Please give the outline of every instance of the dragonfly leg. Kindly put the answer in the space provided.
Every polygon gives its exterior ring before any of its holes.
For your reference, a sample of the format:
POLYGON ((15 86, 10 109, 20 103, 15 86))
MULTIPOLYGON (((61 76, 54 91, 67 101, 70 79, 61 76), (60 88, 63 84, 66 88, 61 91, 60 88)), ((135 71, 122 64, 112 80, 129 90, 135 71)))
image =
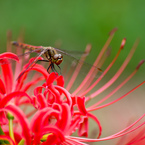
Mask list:
MULTIPOLYGON (((51 62, 51 60, 37 60, 37 62, 41 61, 46 62, 51 62)), ((48 74, 49 73, 49 69, 52 68, 52 62, 47 69, 48 74)))
POLYGON ((51 63, 51 68, 53 72, 57 72, 55 68, 53 63, 51 63))
POLYGON ((47 69, 48 74, 49 73, 49 69, 52 68, 52 62, 47 69))
MULTIPOLYGON (((51 67, 52 71, 56 74, 56 77, 58 73, 56 69, 55 68, 54 64, 52 62, 51 67)), ((59 66, 59 68, 60 68, 60 67, 59 66)))
POLYGON ((37 60, 37 62, 41 61, 46 62, 50 62, 50 60, 37 60))
MULTIPOLYGON (((49 65, 48 69, 47 67, 47 71, 49 74, 49 69, 51 68, 53 72, 57 72, 57 70, 55 68, 54 63, 51 62, 51 61, 52 60, 37 60, 37 62, 40 61, 46 62, 50 62, 52 63, 49 65)), ((60 72, 58 73, 61 74, 61 69, 59 65, 56 66, 59 68, 60 72)))

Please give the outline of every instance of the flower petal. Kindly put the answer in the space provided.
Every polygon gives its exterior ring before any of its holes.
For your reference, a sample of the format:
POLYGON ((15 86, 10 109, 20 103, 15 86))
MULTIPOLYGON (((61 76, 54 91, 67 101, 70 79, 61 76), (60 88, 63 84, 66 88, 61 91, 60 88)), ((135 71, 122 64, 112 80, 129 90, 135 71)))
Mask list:
POLYGON ((47 101, 43 94, 38 94, 37 97, 37 99, 40 105, 41 105, 40 108, 41 109, 47 107, 48 107, 47 101))
POLYGON ((70 111, 71 113, 71 109, 70 106, 66 103, 64 103, 61 105, 62 109, 61 116, 61 120, 59 120, 56 124, 61 131, 62 129, 63 134, 67 135, 65 134, 67 134, 67 129, 68 131, 71 122, 71 118, 72 118, 70 111))
POLYGON ((84 115, 88 114, 87 113, 87 111, 85 107, 85 97, 77 97, 77 103, 79 111, 84 115))
POLYGON ((46 82, 48 87, 50 85, 54 82, 54 79, 55 81, 58 76, 58 74, 54 72, 53 72, 51 73, 50 74, 47 79, 46 82))
POLYGON ((24 92, 14 92, 10 94, 9 94, 2 99, 0 103, 0 108, 3 108, 12 98, 17 97, 24 97, 24 96, 28 97, 32 104, 32 98, 31 100, 30 96, 26 95, 28 94, 24 92))
POLYGON ((40 93, 42 93, 42 89, 46 87, 40 86, 38 88, 37 86, 34 90, 34 95, 36 96, 40 93))
POLYGON ((8 120, 4 111, 0 111, 0 125, 4 125, 8 124, 8 120))
POLYGON ((80 123, 78 132, 79 136, 83 136, 88 137, 88 117, 86 116, 84 116, 83 115, 82 120, 80 123))
POLYGON ((0 78, 0 93, 2 94, 6 94, 6 89, 4 84, 2 80, 0 78))
POLYGON ((6 88, 7 93, 10 93, 12 89, 13 83, 13 74, 12 69, 10 64, 9 64, 7 59, 3 59, 4 64, 2 65, 1 66, 4 80, 6 88))
POLYGON ((64 87, 64 77, 62 76, 58 76, 57 81, 57 85, 63 87, 64 87))
POLYGON ((42 109, 38 111, 37 110, 37 114, 36 112, 31 121, 30 127, 31 125, 31 129, 33 133, 39 133, 41 129, 41 121, 43 120, 41 120, 44 115, 46 115, 44 114, 53 108, 47 107, 42 109))
POLYGON ((18 61, 19 61, 19 59, 17 55, 13 53, 9 52, 5 52, 5 53, 0 54, 0 59, 7 58, 12 59, 18 61))
POLYGON ((56 135, 57 137, 57 141, 58 139, 60 143, 61 142, 65 141, 65 138, 61 130, 58 128, 54 126, 45 126, 47 127, 42 128, 41 133, 43 135, 48 133, 52 133, 56 135))
POLYGON ((56 145, 57 142, 58 144, 58 137, 54 134, 50 134, 49 136, 48 134, 47 141, 41 144, 44 145, 49 145, 47 144, 52 145, 56 145))
POLYGON ((22 111, 23 110, 20 110, 17 106, 11 105, 9 105, 5 107, 5 110, 7 110, 11 112, 18 120, 18 121, 20 124, 22 128, 23 135, 26 141, 26 144, 29 145, 31 144, 31 140, 30 129, 28 121, 25 115, 22 111))
POLYGON ((59 92, 64 93, 65 97, 67 98, 67 102, 70 106, 71 108, 72 106, 72 100, 71 95, 67 90, 60 86, 54 86, 56 90, 57 89, 59 92))

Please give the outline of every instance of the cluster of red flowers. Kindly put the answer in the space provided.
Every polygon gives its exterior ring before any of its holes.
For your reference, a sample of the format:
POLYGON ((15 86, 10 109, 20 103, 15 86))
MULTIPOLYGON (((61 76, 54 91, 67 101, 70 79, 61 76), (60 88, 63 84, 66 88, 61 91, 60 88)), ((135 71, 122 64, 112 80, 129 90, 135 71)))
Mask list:
MULTIPOLYGON (((125 97, 132 92, 145 83, 145 80, 140 84, 122 96, 104 105, 99 105, 109 98, 123 86, 127 82, 132 78, 139 68, 144 61, 143 59, 136 68, 134 72, 129 76, 112 91, 108 95, 98 102, 93 104, 89 108, 84 105, 91 99, 95 97, 106 89, 113 84, 123 71, 132 57, 136 44, 133 47, 127 58, 116 74, 103 86, 99 89, 92 93, 87 96, 87 93, 91 91, 101 80, 110 69, 116 60, 120 52, 123 48, 125 44, 126 39, 123 39, 119 50, 117 54, 111 63, 97 80, 93 83, 92 75, 94 71, 92 67, 87 76, 76 90, 72 94, 68 91, 71 87, 80 69, 80 65, 74 73, 71 80, 66 88, 64 88, 64 77, 53 72, 53 73, 48 74, 46 69, 41 65, 37 64, 32 68, 28 69, 20 79, 16 81, 16 79, 21 72, 26 68, 28 64, 25 65, 21 71, 22 62, 16 63, 15 73, 11 66, 10 60, 20 61, 16 54, 9 52, 0 54, 1 73, 0 78, 0 125, 1 123, 0 132, 0 144, 4 144, 21 145, 25 144, 28 145, 36 145, 40 144, 45 145, 83 145, 88 143, 86 142, 96 142, 108 140, 120 137, 124 137, 126 135, 134 132, 134 137, 133 135, 129 137, 125 144, 134 144, 145 143, 144 139, 145 137, 144 130, 138 130, 144 125, 144 121, 140 121, 144 119, 145 113, 137 120, 124 129, 114 134, 107 137, 101 138, 102 131, 102 127, 100 122, 98 118, 91 112, 108 106, 117 102, 125 97), (96 132, 97 139, 88 138, 89 124, 89 119, 94 120, 98 126, 97 133, 96 132), (28 75, 31 70, 35 70, 37 72, 32 76, 28 75), (78 130, 78 137, 74 137, 72 134, 78 130), (43 81, 45 81, 42 85, 38 85, 43 81), (81 137, 84 136, 85 138, 81 137)), ((109 38, 106 43, 95 62, 94 65, 98 64, 102 56, 106 50, 113 37, 115 31, 113 30, 110 34, 109 38)), ((29 62, 32 62, 31 58, 29 62)), ((120 140, 120 144, 123 142, 120 140)))

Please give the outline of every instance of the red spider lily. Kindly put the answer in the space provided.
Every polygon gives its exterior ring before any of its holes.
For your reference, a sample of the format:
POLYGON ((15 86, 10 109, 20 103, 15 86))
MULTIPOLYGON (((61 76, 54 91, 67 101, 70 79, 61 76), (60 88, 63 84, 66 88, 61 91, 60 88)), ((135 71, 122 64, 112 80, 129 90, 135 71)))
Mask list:
MULTIPOLYGON (((136 42, 124 63, 113 77, 104 85, 99 89, 93 92, 93 88, 100 82, 114 64, 125 44, 126 39, 123 39, 119 51, 113 60, 98 79, 93 78, 95 72, 93 66, 78 88, 71 93, 69 92, 83 64, 79 65, 65 88, 64 77, 54 73, 48 74, 45 68, 41 65, 37 64, 32 68, 26 70, 22 77, 15 81, 18 76, 22 73, 31 61, 33 61, 33 58, 29 60, 28 64, 25 64, 22 70, 20 70, 22 62, 16 64, 16 69, 14 74, 10 63, 9 62, 9 58, 19 62, 17 55, 8 52, 0 55, 0 59, 2 74, 0 77, 0 125, 1 123, 0 138, 1 144, 19 144, 36 145, 40 144, 45 145, 47 144, 52 145, 75 145, 73 144, 79 145, 88 144, 84 142, 96 142, 114 139, 120 137, 118 144, 126 137, 128 138, 122 143, 130 145, 129 144, 144 142, 145 135, 143 133, 144 130, 143 125, 145 124, 144 120, 145 114, 122 130, 116 133, 106 137, 101 137, 103 129, 100 121, 92 112, 92 111, 107 107, 123 99, 145 83, 144 81, 123 95, 114 100, 102 105, 101 104, 107 100, 131 79, 137 72, 144 60, 139 63, 134 72, 118 85, 111 93, 107 94, 104 98, 97 102, 92 102, 94 103, 87 108, 87 103, 104 91, 115 82, 122 73, 132 57, 134 51, 137 46, 137 42, 136 42), (89 138, 89 121, 90 119, 94 121, 98 127, 96 134, 97 138, 89 138), (33 77, 29 75, 32 70, 36 71, 33 77), (71 135, 78 130, 78 137, 71 135), (42 85, 39 84, 44 81, 42 85)), ((94 65, 102 66, 105 59, 102 58, 112 39, 115 32, 114 29, 110 34, 109 38, 103 48, 96 60, 94 65)), ((80 59, 84 60, 86 56, 84 56, 80 59)), ((89 51, 90 47, 85 50, 89 51)))

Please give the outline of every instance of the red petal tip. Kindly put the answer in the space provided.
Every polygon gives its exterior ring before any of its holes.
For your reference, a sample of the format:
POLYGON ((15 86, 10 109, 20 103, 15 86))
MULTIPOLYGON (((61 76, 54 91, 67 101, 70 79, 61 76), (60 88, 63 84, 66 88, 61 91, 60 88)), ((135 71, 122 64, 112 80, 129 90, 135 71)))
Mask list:
POLYGON ((113 28, 109 33, 109 35, 113 35, 118 29, 117 27, 115 28, 113 28))
POLYGON ((125 45, 126 41, 126 38, 124 38, 121 43, 121 44, 120 48, 123 49, 125 45))
POLYGON ((145 62, 145 60, 141 60, 137 66, 136 69, 139 69, 141 65, 145 62))

